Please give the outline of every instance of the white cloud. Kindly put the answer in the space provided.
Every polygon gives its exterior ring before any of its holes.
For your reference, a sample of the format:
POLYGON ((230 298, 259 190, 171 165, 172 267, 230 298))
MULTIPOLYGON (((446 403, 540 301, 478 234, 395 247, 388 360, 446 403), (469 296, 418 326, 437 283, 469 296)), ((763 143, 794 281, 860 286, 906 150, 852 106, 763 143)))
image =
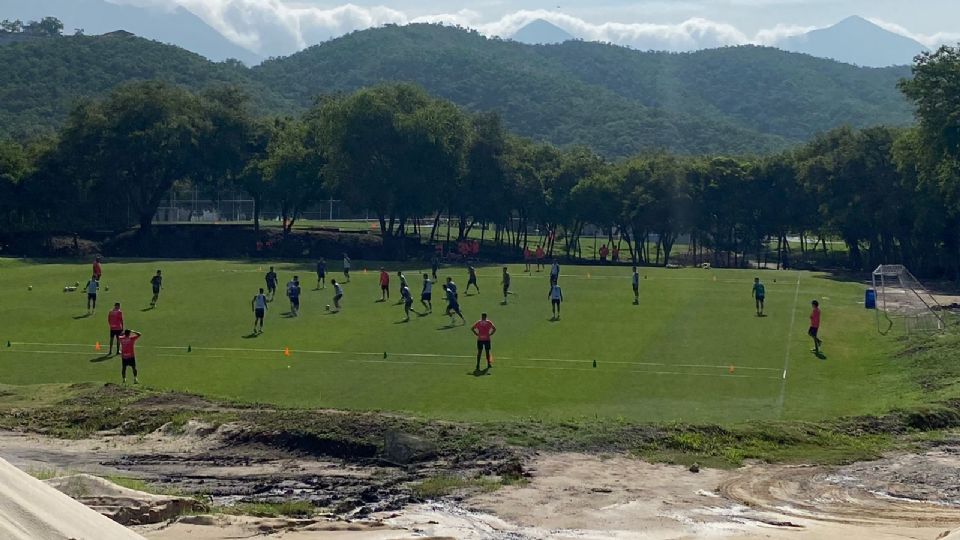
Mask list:
POLYGON ((960 33, 942 32, 931 34, 914 33, 902 26, 895 23, 873 18, 867 18, 873 23, 887 30, 915 40, 927 47, 931 49, 935 49, 945 44, 955 44, 960 41, 960 33))
MULTIPOLYGON (((697 16, 675 24, 604 22, 591 22, 579 17, 552 10, 518 10, 494 20, 487 20, 477 11, 466 9, 448 13, 423 14, 412 16, 402 10, 381 6, 347 4, 323 7, 300 0, 108 0, 117 3, 158 6, 170 9, 179 6, 190 10, 232 41, 263 56, 285 55, 352 31, 390 24, 406 24, 416 22, 440 23, 470 27, 490 36, 509 37, 525 25, 537 19, 543 19, 584 40, 616 43, 644 50, 651 49, 677 51, 751 43, 772 46, 785 38, 805 33, 816 27, 779 24, 750 36, 733 25, 697 16)), ((880 20, 872 20, 884 28, 915 39, 932 48, 941 44, 960 40, 960 33, 940 33, 929 35, 915 34, 898 25, 880 20)), ((798 0, 717 0, 731 5, 764 6, 796 4, 798 0)))

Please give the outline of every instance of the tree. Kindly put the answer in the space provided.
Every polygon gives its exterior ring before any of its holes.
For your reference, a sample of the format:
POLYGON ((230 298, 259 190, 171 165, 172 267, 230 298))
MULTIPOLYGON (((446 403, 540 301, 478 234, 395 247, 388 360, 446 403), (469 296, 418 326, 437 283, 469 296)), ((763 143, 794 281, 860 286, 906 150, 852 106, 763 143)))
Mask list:
POLYGON ((23 25, 22 21, 18 19, 14 20, 4 19, 6 20, 0 21, 0 32, 15 33, 20 33, 23 29, 23 25))
POLYGON ((283 222, 283 234, 289 233, 304 210, 324 195, 322 172, 325 164, 318 135, 311 125, 302 120, 282 119, 275 122, 265 156, 259 163, 260 173, 265 182, 263 194, 267 200, 278 205, 283 222))
POLYGON ((325 101, 318 112, 319 131, 325 141, 329 163, 326 169, 327 185, 352 208, 367 208, 377 216, 382 237, 390 250, 394 240, 404 235, 407 220, 437 208, 437 202, 431 199, 440 187, 462 176, 464 165, 468 128, 466 117, 451 103, 431 98, 421 89, 411 85, 402 84, 380 86, 362 90, 350 96, 325 101))

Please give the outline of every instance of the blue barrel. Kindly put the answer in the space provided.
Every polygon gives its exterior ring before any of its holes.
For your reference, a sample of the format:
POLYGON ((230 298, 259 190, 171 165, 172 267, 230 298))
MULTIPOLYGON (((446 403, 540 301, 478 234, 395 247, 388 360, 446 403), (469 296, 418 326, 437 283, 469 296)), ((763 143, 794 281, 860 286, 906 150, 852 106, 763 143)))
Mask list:
POLYGON ((876 309, 876 301, 877 297, 875 289, 867 289, 865 293, 865 309, 876 309))

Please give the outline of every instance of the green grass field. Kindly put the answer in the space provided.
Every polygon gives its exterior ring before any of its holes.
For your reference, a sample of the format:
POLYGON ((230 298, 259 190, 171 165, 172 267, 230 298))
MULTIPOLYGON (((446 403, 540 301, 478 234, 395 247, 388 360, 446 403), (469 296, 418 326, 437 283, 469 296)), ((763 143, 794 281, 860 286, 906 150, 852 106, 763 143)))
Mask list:
MULTIPOLYGON (((897 343, 877 334, 873 313, 862 309, 863 286, 809 273, 767 271, 759 274, 767 285, 767 318, 756 317, 750 291, 755 271, 641 269, 641 302, 633 306, 628 267, 564 267, 561 279, 565 297, 562 321, 550 322, 547 273, 524 274, 522 265, 511 265, 515 295, 506 306, 500 304, 498 267, 480 268, 481 295, 465 296, 466 270, 446 267, 440 277, 453 276, 460 287, 467 327, 449 327, 439 299, 434 313, 402 324, 402 308, 392 302, 378 304, 377 264, 356 261, 341 313, 327 313, 333 290, 316 291, 312 264, 276 264, 282 286, 297 272, 305 285, 300 318, 286 318, 286 298, 271 303, 264 334, 252 338, 251 298, 262 285, 266 264, 230 261, 106 261, 97 314, 85 318, 85 293, 62 293, 63 286, 89 278, 89 264, 0 260, 0 290, 6 291, 0 310, 0 381, 10 385, 86 381, 120 381, 120 358, 102 358, 93 345, 107 342, 106 314, 115 301, 122 302, 128 326, 145 334, 137 345, 141 383, 151 388, 177 390, 242 401, 290 406, 399 411, 430 417, 467 420, 609 418, 631 421, 676 421, 730 424, 753 420, 814 419, 880 412, 922 401, 919 389, 893 359, 897 343), (486 375, 474 376, 475 342, 468 328, 484 309, 500 329, 494 339, 495 367, 486 375), (810 299, 822 302, 825 359, 814 356, 806 333, 810 299), (164 271, 165 287, 157 308, 149 311, 150 278, 158 267, 164 271)), ((404 268, 417 299, 423 268, 404 268)), ((397 297, 395 276, 392 301, 397 297)))

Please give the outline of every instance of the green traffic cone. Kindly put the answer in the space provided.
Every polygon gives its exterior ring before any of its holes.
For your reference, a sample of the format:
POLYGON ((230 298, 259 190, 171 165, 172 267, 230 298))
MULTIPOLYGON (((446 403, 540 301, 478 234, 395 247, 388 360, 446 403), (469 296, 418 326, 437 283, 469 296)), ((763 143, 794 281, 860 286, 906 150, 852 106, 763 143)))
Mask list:
POLYGON ((386 359, 388 355, 387 356, 387 352, 384 352, 383 354, 383 358, 386 359))
POLYGON ((192 352, 192 346, 190 345, 188 345, 187 352, 192 352))
POLYGON ((596 368, 597 366, 597 364, 596 360, 593 360, 593 367, 596 368))
POLYGON ((8 348, 12 346, 11 341, 8 340, 7 342, 7 346, 8 348))

